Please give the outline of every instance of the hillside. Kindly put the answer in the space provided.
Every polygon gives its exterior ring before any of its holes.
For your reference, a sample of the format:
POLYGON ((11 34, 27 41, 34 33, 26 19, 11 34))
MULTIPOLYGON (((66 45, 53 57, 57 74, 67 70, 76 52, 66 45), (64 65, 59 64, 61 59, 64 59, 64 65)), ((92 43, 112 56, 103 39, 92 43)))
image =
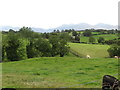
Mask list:
MULTIPOLYGON (((116 34, 103 34, 101 35, 93 35, 93 36, 95 39, 95 43, 98 43, 98 41, 97 41, 99 37, 102 37, 106 40, 111 40, 117 38, 118 38, 116 34)), ((83 42, 89 42, 89 37, 81 36, 80 37, 80 41, 83 42)))
POLYGON ((70 47, 70 48, 73 52, 74 54, 74 52, 79 54, 81 58, 82 57, 86 57, 86 55, 89 55, 93 58, 98 58, 105 57, 109 57, 109 55, 107 51, 107 49, 110 47, 107 45, 101 45, 87 44, 73 43, 69 43, 70 47))
POLYGON ((2 63, 3 73, 2 72, 3 77, 2 78, 3 80, 2 85, 3 83, 3 88, 60 88, 64 87, 82 88, 96 88, 101 88, 102 85, 101 84, 103 75, 109 74, 110 75, 117 77, 117 73, 118 64, 117 66, 118 61, 114 59, 106 58, 89 59, 72 57, 62 57, 64 58, 58 57, 43 57, 39 58, 36 58, 19 61, 13 62, 6 62, 2 63))

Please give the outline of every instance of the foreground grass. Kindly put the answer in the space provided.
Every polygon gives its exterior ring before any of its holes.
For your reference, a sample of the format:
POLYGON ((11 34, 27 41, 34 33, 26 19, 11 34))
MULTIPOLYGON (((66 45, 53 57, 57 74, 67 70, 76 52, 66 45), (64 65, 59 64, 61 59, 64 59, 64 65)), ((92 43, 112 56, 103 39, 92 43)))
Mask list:
MULTIPOLYGON (((102 79, 103 75, 110 74, 108 75, 113 75, 113 76, 118 73, 118 66, 117 61, 116 59, 104 58, 87 59, 83 58, 69 57, 62 57, 64 58, 58 57, 43 57, 41 58, 37 58, 19 61, 14 62, 10 62, 2 63, 3 71, 3 88, 59 88, 63 87, 74 88, 101 88, 102 79), (95 81, 97 82, 89 83, 87 82, 92 82, 90 81, 95 81), (87 83, 89 84, 84 84, 87 83)), ((116 75, 115 77, 117 77, 116 75)))
POLYGON ((107 49, 111 46, 107 45, 97 45, 93 44, 95 45, 91 44, 87 44, 73 43, 69 43, 70 47, 70 49, 78 53, 78 55, 79 53, 81 57, 86 57, 86 55, 90 55, 92 59, 93 58, 98 58, 109 57, 109 55, 107 51, 107 49))

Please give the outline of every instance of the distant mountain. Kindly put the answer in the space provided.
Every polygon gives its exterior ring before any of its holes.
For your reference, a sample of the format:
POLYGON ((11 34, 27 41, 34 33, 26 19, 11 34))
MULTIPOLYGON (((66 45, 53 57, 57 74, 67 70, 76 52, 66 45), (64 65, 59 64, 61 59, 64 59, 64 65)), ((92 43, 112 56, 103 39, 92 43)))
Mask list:
POLYGON ((65 30, 63 29, 69 29, 82 30, 94 28, 95 29, 108 29, 106 30, 113 29, 117 29, 118 28, 117 25, 115 26, 107 24, 100 23, 95 25, 91 25, 86 23, 82 23, 78 24, 64 24, 56 28, 53 29, 65 30))
POLYGON ((116 26, 107 24, 100 23, 95 25, 94 26, 95 29, 99 28, 108 29, 117 29, 118 27, 119 26, 115 25, 116 26))
MULTIPOLYGON (((46 32, 52 32, 54 30, 58 30, 56 29, 60 30, 71 29, 79 30, 92 29, 90 28, 99 29, 107 29, 108 30, 113 29, 117 29, 118 27, 119 26, 115 25, 116 26, 107 24, 100 23, 95 25, 91 25, 86 23, 81 23, 79 24, 64 24, 58 27, 49 29, 45 29, 41 28, 31 27, 33 31, 38 32, 43 32, 41 33, 46 32)), ((17 31, 22 27, 18 27, 6 26, 0 26, 0 30, 9 31, 7 30, 12 29, 16 31, 17 31)))
POLYGON ((78 24, 64 24, 56 28, 53 29, 57 29, 62 30, 67 29, 73 29, 77 30, 82 29, 86 29, 91 28, 91 25, 86 23, 82 23, 78 24))
MULTIPOLYGON (((0 30, 7 31, 9 31, 9 29, 13 29, 13 30, 17 31, 22 27, 18 27, 6 26, 0 26, 0 30)), ((31 27, 33 31, 38 32, 49 32, 49 30, 47 29, 39 28, 31 27)))
POLYGON ((17 31, 21 28, 20 27, 16 27, 8 26, 0 26, 0 30, 9 31, 7 30, 12 29, 16 31, 17 31))

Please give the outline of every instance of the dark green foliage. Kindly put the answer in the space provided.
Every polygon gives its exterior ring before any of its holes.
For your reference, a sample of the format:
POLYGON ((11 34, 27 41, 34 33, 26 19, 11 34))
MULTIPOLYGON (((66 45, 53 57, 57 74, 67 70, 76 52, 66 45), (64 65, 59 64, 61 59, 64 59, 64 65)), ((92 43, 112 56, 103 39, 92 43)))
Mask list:
POLYGON ((32 39, 28 42, 30 43, 26 46, 27 52, 27 56, 28 58, 32 58, 41 56, 40 52, 35 48, 35 41, 36 40, 32 39))
POLYGON ((75 40, 79 42, 80 42, 80 37, 79 36, 75 36, 75 40))
POLYGON ((69 35, 66 33, 61 33, 60 36, 54 35, 53 35, 50 37, 49 42, 50 42, 52 46, 51 54, 54 58, 54 56, 60 54, 60 57, 63 57, 66 53, 67 55, 67 53, 69 50, 67 44, 68 38, 69 40, 69 35))
POLYGON ((103 37, 99 37, 98 39, 98 43, 104 43, 104 41, 105 41, 103 37))
POLYGON ((120 45, 120 39, 115 39, 111 40, 107 40, 103 43, 109 44, 107 45, 115 44, 120 45))
POLYGON ((51 54, 54 58, 55 55, 59 54, 59 50, 58 46, 59 48, 59 43, 58 42, 59 38, 55 35, 51 35, 50 39, 49 37, 49 42, 50 42, 52 46, 51 53, 51 54))
POLYGON ((75 31, 73 31, 72 34, 72 36, 77 36, 77 32, 75 31))
POLYGON ((9 29, 9 32, 15 33, 15 31, 11 29, 9 29))
POLYGON ((90 30, 85 30, 83 33, 84 36, 88 37, 92 36, 92 34, 90 30))
POLYGON ((59 48, 58 46, 59 50, 60 57, 62 57, 69 52, 69 48, 67 44, 67 42, 70 38, 71 37, 67 34, 69 33, 61 33, 59 37, 59 48))
POLYGON ((120 30, 117 31, 117 35, 120 39, 120 30))
POLYGON ((66 41, 63 39, 61 39, 59 43, 59 49, 60 57, 62 57, 69 52, 69 49, 67 48, 69 48, 66 41))
POLYGON ((109 52, 110 57, 119 56, 120 56, 120 46, 115 44, 113 45, 108 49, 108 54, 109 52))
POLYGON ((115 30, 114 29, 112 30, 108 30, 107 33, 110 34, 115 34, 115 30))
POLYGON ((5 48, 7 57, 7 59, 11 61, 15 61, 25 59, 27 58, 26 51, 26 42, 25 44, 24 40, 20 40, 17 35, 13 33, 9 33, 8 36, 7 40, 8 38, 7 44, 5 48))
POLYGON ((65 41, 70 41, 70 35, 66 32, 62 32, 64 33, 59 34, 59 38, 62 39, 67 40, 65 41))
POLYGON ((89 37, 89 41, 90 43, 94 43, 95 42, 95 38, 93 37, 89 37))
POLYGON ((34 33, 31 28, 27 27, 23 27, 19 30, 18 34, 22 37, 27 38, 29 39, 34 37, 34 34, 32 33, 34 33))
POLYGON ((44 40, 40 38, 37 40, 36 40, 35 44, 35 48, 40 52, 42 57, 50 57, 51 55, 51 48, 50 43, 46 40, 44 40))
POLYGON ((42 34, 42 37, 48 39, 50 36, 50 34, 45 32, 45 33, 42 34))

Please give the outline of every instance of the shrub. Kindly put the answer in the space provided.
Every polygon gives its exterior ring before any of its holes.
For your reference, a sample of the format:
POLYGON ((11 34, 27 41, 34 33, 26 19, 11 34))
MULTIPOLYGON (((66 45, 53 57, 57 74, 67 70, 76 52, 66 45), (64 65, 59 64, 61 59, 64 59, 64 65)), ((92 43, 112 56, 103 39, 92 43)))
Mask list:
POLYGON ((120 56, 120 46, 119 46, 115 44, 113 45, 107 50, 110 56, 110 57, 119 56, 120 56))

